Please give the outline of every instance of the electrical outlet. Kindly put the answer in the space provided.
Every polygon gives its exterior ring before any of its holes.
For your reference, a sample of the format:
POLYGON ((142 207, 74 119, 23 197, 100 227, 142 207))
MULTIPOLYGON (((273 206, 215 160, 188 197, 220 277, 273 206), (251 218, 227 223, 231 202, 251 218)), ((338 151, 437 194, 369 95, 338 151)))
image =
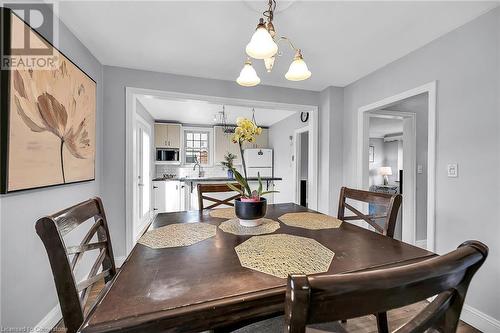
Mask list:
POLYGON ((419 164, 418 166, 417 164, 417 172, 418 174, 422 174, 423 172, 423 166, 419 164))
POLYGON ((447 176, 450 178, 457 178, 458 176, 458 164, 454 163, 455 164, 448 164, 447 167, 447 176))

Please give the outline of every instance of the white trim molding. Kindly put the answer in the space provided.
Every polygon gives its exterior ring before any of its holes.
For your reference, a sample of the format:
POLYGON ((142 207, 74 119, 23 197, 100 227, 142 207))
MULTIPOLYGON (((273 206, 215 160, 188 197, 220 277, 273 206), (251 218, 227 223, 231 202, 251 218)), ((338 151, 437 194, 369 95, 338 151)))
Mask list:
POLYGON ((133 200, 133 125, 135 118, 135 101, 139 95, 143 95, 174 100, 202 100, 217 104, 229 104, 239 106, 272 109, 283 109, 298 112, 310 112, 311 131, 312 143, 313 169, 312 167, 311 178, 312 186, 315 190, 310 193, 309 202, 311 209, 317 210, 318 204, 318 178, 319 162, 318 164, 319 153, 318 149, 319 145, 319 107, 316 105, 304 105, 235 98, 193 94, 132 87, 125 87, 126 94, 125 98, 126 102, 125 110, 126 114, 125 141, 125 196, 126 250, 127 256, 132 249, 135 243, 133 238, 132 219, 133 214, 132 210, 133 200))
POLYGON ((358 109, 357 130, 357 175, 360 187, 363 185, 364 165, 363 161, 367 158, 367 154, 364 154, 367 139, 363 139, 363 133, 367 132, 368 128, 368 124, 365 120, 366 116, 366 112, 379 110, 405 99, 425 93, 428 93, 428 160, 427 167, 428 171, 427 192, 427 249, 430 251, 435 251, 435 202, 436 180, 436 132, 437 126, 436 122, 437 104, 437 81, 433 81, 423 85, 383 99, 362 107, 358 109))
POLYGON ((466 304, 464 304, 460 319, 465 322, 477 329, 485 333, 496 333, 500 332, 500 321, 466 304))
POLYGON ((415 246, 419 247, 423 249, 427 249, 427 240, 425 239, 423 240, 416 240, 415 245, 415 246))
POLYGON ((42 318, 40 322, 36 324, 33 331, 36 332, 48 332, 52 330, 58 323, 62 318, 62 313, 59 305, 57 305, 43 318, 42 318))

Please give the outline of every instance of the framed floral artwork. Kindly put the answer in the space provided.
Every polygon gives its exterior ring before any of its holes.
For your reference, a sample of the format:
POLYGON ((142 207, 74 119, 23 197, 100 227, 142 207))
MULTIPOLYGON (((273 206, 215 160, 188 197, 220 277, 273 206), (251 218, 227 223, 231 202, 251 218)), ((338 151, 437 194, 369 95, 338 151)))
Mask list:
MULTIPOLYGON (((1 102, 0 135, 0 176, 1 180, 0 193, 6 193, 36 188, 95 180, 96 120, 96 82, 61 52, 28 25, 12 11, 2 8, 2 27, 3 57, 17 45, 22 45, 22 41, 28 36, 32 43, 43 44, 52 51, 52 57, 55 61, 50 68, 37 68, 27 63, 19 62, 9 68, 2 67, 0 91, 1 102)), ((8 55, 13 58, 17 54, 12 50, 8 55)))

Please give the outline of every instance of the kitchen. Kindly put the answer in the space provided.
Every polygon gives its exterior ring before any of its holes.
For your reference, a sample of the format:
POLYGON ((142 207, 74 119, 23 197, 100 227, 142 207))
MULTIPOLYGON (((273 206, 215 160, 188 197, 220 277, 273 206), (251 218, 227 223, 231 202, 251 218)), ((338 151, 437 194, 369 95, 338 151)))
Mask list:
MULTIPOLYGON (((282 132, 280 124, 291 120, 299 126, 307 125, 300 121, 300 116, 296 111, 247 107, 195 100, 172 100, 145 95, 137 98, 136 113, 137 119, 149 127, 151 132, 150 151, 140 148, 138 156, 151 161, 151 167, 143 166, 144 170, 149 172, 151 176, 144 172, 142 184, 147 184, 147 178, 151 178, 152 190, 150 198, 153 213, 170 212, 199 209, 197 187, 198 183, 222 184, 235 181, 228 168, 223 166, 229 154, 236 169, 243 173, 241 157, 238 145, 231 141, 237 118, 242 117, 254 120, 257 125, 262 128, 262 132, 252 144, 246 143, 243 147, 247 173, 253 187, 258 187, 258 174, 266 191, 281 191, 283 179, 292 178, 293 144, 290 136, 282 132), (275 162, 278 158, 290 162, 284 167, 280 164, 277 169, 275 162), (274 149, 285 146, 290 149, 274 149)), ((268 202, 273 203, 294 201, 292 197, 279 193, 266 194, 268 202)), ((213 197, 221 199, 227 197, 229 193, 214 193, 213 197)))

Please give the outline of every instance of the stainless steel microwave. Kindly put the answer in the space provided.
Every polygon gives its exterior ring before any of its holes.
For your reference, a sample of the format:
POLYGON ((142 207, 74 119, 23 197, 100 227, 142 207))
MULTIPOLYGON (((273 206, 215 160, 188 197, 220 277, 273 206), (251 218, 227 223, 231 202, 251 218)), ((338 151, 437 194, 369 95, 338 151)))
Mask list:
POLYGON ((179 151, 180 150, 176 149, 157 148, 156 151, 156 161, 159 162, 179 162, 179 151))

